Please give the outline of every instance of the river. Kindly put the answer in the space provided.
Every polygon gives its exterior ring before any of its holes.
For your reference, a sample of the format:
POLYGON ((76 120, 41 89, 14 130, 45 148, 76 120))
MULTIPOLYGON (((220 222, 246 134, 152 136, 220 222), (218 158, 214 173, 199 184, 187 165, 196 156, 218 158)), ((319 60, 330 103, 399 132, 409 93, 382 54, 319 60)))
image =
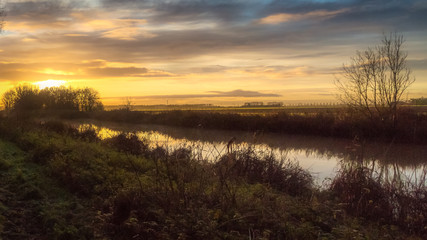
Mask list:
POLYGON ((362 143, 354 140, 311 136, 289 135, 259 132, 229 131, 205 129, 201 128, 185 128, 157 125, 135 124, 127 124, 96 121, 72 121, 71 124, 80 128, 94 127, 101 139, 109 138, 122 132, 134 132, 141 138, 147 139, 151 147, 160 146, 166 146, 170 149, 182 147, 192 147, 194 155, 209 161, 215 161, 223 154, 227 152, 227 143, 234 137, 233 150, 244 148, 249 146, 259 153, 273 153, 278 159, 283 158, 297 161, 301 167, 309 171, 314 177, 316 183, 320 185, 326 180, 333 178, 339 170, 340 162, 347 161, 353 161, 358 158, 375 164, 375 169, 394 169, 405 175, 407 180, 417 183, 427 180, 421 176, 427 171, 427 146, 387 143, 378 143, 374 142, 362 143))

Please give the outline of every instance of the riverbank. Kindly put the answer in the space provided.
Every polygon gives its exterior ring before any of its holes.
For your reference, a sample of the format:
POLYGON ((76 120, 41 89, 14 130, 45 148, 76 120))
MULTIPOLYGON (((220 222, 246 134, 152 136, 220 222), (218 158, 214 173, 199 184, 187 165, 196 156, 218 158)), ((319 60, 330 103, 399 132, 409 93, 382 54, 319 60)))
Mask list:
MULTIPOLYGON (((40 221, 38 226, 56 239, 82 239, 79 224, 83 221, 77 221, 80 211, 88 215, 85 219, 91 222, 85 232, 86 239, 106 238, 115 239, 247 239, 249 235, 253 239, 342 239, 355 238, 388 239, 422 239, 427 233, 423 226, 425 198, 417 198, 409 188, 405 196, 402 189, 393 188, 394 200, 405 199, 405 205, 398 205, 398 215, 393 215, 396 209, 392 209, 390 193, 386 190, 389 186, 370 175, 363 166, 352 165, 340 174, 326 190, 319 191, 313 185, 311 176, 294 163, 255 154, 249 149, 225 154, 219 163, 209 163, 190 154, 189 149, 181 148, 171 152, 161 148, 149 150, 146 142, 140 140, 131 134, 122 134, 113 138, 100 140, 92 129, 80 131, 58 122, 34 123, 21 124, 3 119, 0 123, 0 132, 3 144, 1 150, 1 177, 19 175, 18 167, 32 170, 49 182, 41 187, 37 198, 29 200, 55 202, 47 192, 58 192, 57 187, 63 191, 71 203, 75 202, 80 210, 67 213, 62 217, 60 208, 51 208, 52 212, 59 215, 56 226, 64 226, 63 231, 55 230, 51 221, 40 221), (343 191, 342 186, 352 186, 343 191), (348 185, 358 181, 357 186, 348 185)), ((2 209, 0 221, 1 237, 7 237, 15 230, 4 219, 19 227, 23 223, 2 209)), ((13 209, 7 201, 0 199, 4 209, 13 209)), ((22 189, 16 187, 16 193, 20 194, 22 189)), ((9 187, 2 181, 2 189, 9 187)), ((36 207, 33 214, 41 214, 36 207)), ((424 187, 417 190, 426 191, 424 187)))

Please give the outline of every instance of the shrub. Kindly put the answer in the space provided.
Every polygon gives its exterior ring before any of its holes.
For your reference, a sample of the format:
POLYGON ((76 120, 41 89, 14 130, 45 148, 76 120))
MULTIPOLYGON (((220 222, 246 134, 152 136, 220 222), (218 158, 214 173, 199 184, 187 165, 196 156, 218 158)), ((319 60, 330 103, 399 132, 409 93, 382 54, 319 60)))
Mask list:
POLYGON ((91 142, 95 142, 100 140, 97 133, 96 129, 91 125, 87 125, 80 129, 79 130, 81 131, 78 131, 77 136, 79 138, 83 140, 89 141, 91 142))
POLYGON ((351 214, 357 216, 362 216, 369 219, 376 220, 380 220, 384 221, 392 217, 392 207, 388 201, 388 196, 386 191, 383 187, 371 174, 371 170, 366 167, 352 163, 347 164, 342 164, 341 168, 331 184, 331 189, 337 196, 344 205, 346 210, 351 214))
POLYGON ((313 179, 311 175, 308 171, 304 170, 295 162, 288 160, 281 159, 281 160, 276 159, 272 154, 259 153, 258 155, 250 146, 248 148, 224 155, 216 165, 219 176, 226 178, 234 178, 239 177, 243 178, 250 183, 262 183, 267 184, 275 189, 289 194, 295 196, 309 195, 312 189, 313 179))
POLYGON ((352 163, 342 164, 341 168, 339 172, 332 182, 330 188, 349 214, 370 220, 390 224, 395 224, 410 234, 416 234, 422 236, 427 235, 427 228, 425 227, 427 208, 427 190, 425 178, 427 174, 426 169, 419 185, 413 185, 408 179, 404 179, 404 174, 398 171, 395 165, 392 176, 381 173, 377 173, 360 162, 352 163))
POLYGON ((66 133, 69 128, 69 126, 62 122, 60 121, 53 120, 49 121, 43 122, 41 124, 44 128, 48 130, 53 131, 60 134, 66 133))
POLYGON ((108 143, 120 151, 128 153, 135 155, 142 155, 147 153, 148 151, 148 144, 145 140, 141 140, 135 133, 123 133, 122 131, 122 133, 107 140, 108 143))
POLYGON ((45 164, 57 154, 60 154, 60 149, 54 144, 51 143, 47 145, 41 145, 31 151, 30 160, 35 162, 39 164, 45 164))

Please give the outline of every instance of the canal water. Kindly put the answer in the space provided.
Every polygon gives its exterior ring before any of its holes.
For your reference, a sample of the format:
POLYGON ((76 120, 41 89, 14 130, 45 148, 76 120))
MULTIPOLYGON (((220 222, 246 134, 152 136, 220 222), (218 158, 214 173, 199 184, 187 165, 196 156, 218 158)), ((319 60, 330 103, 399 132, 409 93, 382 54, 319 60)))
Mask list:
POLYGON ((122 132, 131 132, 136 134, 142 139, 147 139, 151 147, 162 146, 171 150, 182 147, 191 147, 194 156, 209 161, 215 161, 229 150, 226 145, 233 139, 232 148, 236 150, 250 147, 259 154, 273 154, 278 159, 284 159, 298 162, 301 167, 309 171, 314 177, 316 183, 320 185, 334 177, 343 162, 360 161, 368 162, 377 171, 396 171, 407 180, 414 183, 427 185, 423 176, 427 170, 427 147, 390 143, 362 142, 355 140, 309 136, 276 134, 260 132, 229 131, 198 128, 185 128, 157 125, 135 124, 124 124, 96 121, 71 122, 71 124, 81 129, 91 127, 95 129, 101 139, 110 138, 122 132))

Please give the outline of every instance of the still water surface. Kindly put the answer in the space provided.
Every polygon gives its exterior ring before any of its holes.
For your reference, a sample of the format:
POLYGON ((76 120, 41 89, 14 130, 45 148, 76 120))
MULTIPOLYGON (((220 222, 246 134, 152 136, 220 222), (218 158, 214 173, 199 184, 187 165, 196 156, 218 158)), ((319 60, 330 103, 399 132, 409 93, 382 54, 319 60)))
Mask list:
POLYGON ((329 138, 310 136, 276 134, 270 133, 214 130, 199 128, 186 128, 156 125, 128 124, 123 124, 95 121, 86 121, 84 122, 72 122, 72 124, 82 129, 90 126, 95 128, 99 136, 104 139, 114 136, 122 132, 134 132, 141 138, 147 139, 151 147, 162 146, 174 149, 185 146, 192 147, 194 155, 209 161, 214 161, 227 152, 227 144, 232 137, 236 139, 233 148, 237 149, 251 146, 255 151, 274 154, 278 159, 283 158, 297 161, 301 167, 310 171, 320 185, 323 181, 334 177, 342 161, 353 161, 356 155, 366 161, 374 163, 376 168, 399 168, 400 172, 405 174, 411 182, 426 181, 420 177, 427 168, 427 147, 421 145, 415 146, 411 145, 387 143, 357 143, 348 139, 329 138))

